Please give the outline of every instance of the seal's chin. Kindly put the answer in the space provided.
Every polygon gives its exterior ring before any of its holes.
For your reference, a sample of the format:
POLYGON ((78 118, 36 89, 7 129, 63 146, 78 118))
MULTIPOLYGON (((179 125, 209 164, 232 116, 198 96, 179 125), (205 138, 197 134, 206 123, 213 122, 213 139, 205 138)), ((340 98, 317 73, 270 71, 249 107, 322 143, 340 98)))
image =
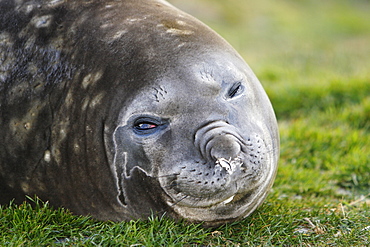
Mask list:
POLYGON ((226 205, 237 201, 250 191, 254 189, 256 185, 255 179, 259 174, 258 169, 253 171, 240 156, 233 159, 220 158, 211 163, 203 163, 197 162, 190 164, 182 164, 179 171, 173 176, 166 176, 161 179, 161 183, 167 194, 171 199, 170 204, 179 206, 183 206, 191 208, 208 208, 217 205, 226 205))
POLYGON ((179 185, 181 182, 181 175, 177 175, 178 180, 174 179, 169 183, 173 185, 164 189, 167 195, 166 203, 174 210, 178 216, 192 222, 201 222, 205 226, 215 226, 241 218, 248 216, 252 212, 261 204, 267 195, 270 182, 261 174, 253 177, 249 175, 245 176, 242 169, 243 164, 221 164, 226 160, 219 160, 219 164, 214 165, 216 170, 219 165, 224 173, 224 179, 220 179, 221 183, 209 186, 211 179, 207 184, 203 184, 196 182, 179 185), (178 183, 176 187, 174 183, 178 183))
POLYGON ((167 203, 177 214, 191 222, 203 222, 203 226, 215 226, 241 218, 248 216, 252 212, 263 202, 267 194, 267 190, 260 189, 256 189, 252 191, 241 193, 236 193, 226 199, 218 200, 205 200, 201 207, 199 204, 199 199, 187 197, 188 203, 175 203, 171 200, 167 201, 167 203), (189 202, 193 200, 193 205, 189 202))

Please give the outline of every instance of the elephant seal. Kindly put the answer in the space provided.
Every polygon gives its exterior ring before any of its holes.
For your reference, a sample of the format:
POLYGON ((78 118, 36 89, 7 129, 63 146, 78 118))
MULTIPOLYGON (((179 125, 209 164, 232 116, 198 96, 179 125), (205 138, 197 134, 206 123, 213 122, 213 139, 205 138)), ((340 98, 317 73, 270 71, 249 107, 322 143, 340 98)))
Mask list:
POLYGON ((31 1, 1 0, 0 5, 0 95, 0 183, 1 203, 7 203, 14 198, 16 202, 22 202, 26 195, 35 195, 53 205, 69 208, 74 214, 91 215, 97 219, 120 221, 147 217, 153 214, 161 215, 165 213, 170 217, 212 226, 246 217, 262 203, 272 185, 276 173, 279 150, 279 139, 276 119, 270 102, 257 78, 243 60, 229 44, 204 24, 162 0, 97 0, 79 1, 57 0, 35 0, 31 1))

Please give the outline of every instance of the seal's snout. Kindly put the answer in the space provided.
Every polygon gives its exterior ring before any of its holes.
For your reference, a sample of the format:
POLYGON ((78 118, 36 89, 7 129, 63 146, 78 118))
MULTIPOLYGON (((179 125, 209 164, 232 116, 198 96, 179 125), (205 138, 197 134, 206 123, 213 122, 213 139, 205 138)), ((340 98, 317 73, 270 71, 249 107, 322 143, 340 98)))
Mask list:
MULTIPOLYGON (((253 179, 259 171, 260 163, 253 164, 260 156, 253 151, 258 140, 253 140, 250 138, 244 139, 238 132, 236 127, 224 121, 219 120, 217 121, 209 122, 199 128, 196 132, 194 138, 194 146, 199 150, 200 158, 192 162, 184 162, 176 173, 176 177, 167 177, 163 178, 167 187, 170 187, 171 194, 177 203, 180 205, 203 207, 219 204, 225 205, 233 201, 234 196, 252 188, 253 179), (251 155, 256 156, 252 159, 251 155)), ((261 150, 256 150, 261 153, 261 150)))
POLYGON ((261 178, 264 165, 268 158, 266 155, 267 149, 263 140, 257 133, 245 133, 241 134, 236 127, 222 120, 217 120, 205 124, 195 131, 194 142, 195 147, 199 152, 199 156, 194 159, 183 161, 175 172, 176 176, 164 176, 161 178, 163 186, 172 198, 174 203, 178 206, 184 206, 188 208, 202 208, 217 207, 215 205, 228 206, 240 200, 245 200, 249 197, 249 193, 260 184, 258 179, 261 178))
POLYGON ((227 134, 228 135, 220 135, 213 138, 207 145, 211 145, 210 152, 210 156, 215 160, 217 160, 223 158, 228 158, 232 159, 237 158, 241 151, 241 149, 240 145, 235 137, 231 135, 227 134))
POLYGON ((218 160, 223 159, 232 160, 237 158, 240 154, 242 149, 241 144, 242 139, 238 134, 235 128, 227 123, 222 121, 216 121, 208 124, 199 129, 196 133, 195 138, 195 145, 198 149, 205 160, 209 162, 215 162, 218 160))

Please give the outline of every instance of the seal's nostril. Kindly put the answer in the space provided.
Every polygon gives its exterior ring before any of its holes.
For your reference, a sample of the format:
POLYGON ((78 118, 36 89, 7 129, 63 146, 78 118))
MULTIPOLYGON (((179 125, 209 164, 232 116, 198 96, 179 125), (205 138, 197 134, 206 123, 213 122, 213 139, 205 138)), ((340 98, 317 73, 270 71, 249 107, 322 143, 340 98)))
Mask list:
POLYGON ((212 141, 212 146, 210 150, 210 155, 213 159, 228 158, 234 159, 235 158, 240 154, 241 150, 240 144, 238 142, 233 136, 229 135, 220 135, 222 136, 215 137, 212 141))
POLYGON ((204 125, 199 129, 196 132, 194 136, 194 145, 198 148, 203 159, 208 161, 216 159, 220 155, 225 154, 230 157, 222 157, 227 159, 232 158, 229 154, 231 151, 231 156, 235 156, 235 148, 240 152, 241 147, 236 146, 239 145, 243 145, 242 143, 243 138, 238 134, 238 129, 226 122, 219 120, 217 120, 204 125), (220 146, 223 142, 224 147, 217 147, 213 152, 216 157, 212 157, 211 153, 211 149, 216 146, 220 146))

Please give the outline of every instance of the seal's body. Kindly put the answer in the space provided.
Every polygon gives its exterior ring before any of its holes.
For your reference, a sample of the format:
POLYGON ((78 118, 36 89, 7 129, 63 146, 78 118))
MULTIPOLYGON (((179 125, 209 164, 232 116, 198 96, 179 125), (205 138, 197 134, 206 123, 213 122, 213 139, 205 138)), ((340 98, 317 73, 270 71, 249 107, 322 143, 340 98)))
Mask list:
POLYGON ((247 216, 263 201, 275 178, 279 148, 277 124, 270 102, 256 77, 238 54, 220 37, 202 23, 161 0, 83 1, 53 0, 17 1, 1 0, 0 8, 0 203, 7 203, 13 198, 20 203, 28 195, 36 195, 56 206, 65 206, 77 214, 89 214, 99 219, 120 221, 146 217, 153 213, 162 214, 195 222, 204 221, 210 226, 247 216))

